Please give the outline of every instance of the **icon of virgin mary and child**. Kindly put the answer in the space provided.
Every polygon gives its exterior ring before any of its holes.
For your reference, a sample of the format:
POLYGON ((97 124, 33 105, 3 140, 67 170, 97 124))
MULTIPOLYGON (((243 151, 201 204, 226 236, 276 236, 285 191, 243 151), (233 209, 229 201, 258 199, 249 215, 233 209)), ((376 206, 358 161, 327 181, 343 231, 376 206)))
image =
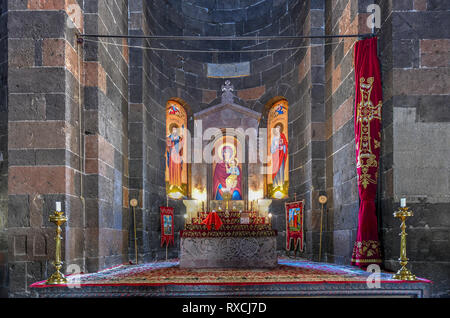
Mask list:
POLYGON ((216 164, 213 176, 213 183, 215 196, 215 200, 224 200, 225 194, 231 194, 231 200, 242 200, 241 182, 242 176, 242 172, 237 160, 236 155, 235 148, 229 145, 224 145, 221 150, 221 160, 216 164))

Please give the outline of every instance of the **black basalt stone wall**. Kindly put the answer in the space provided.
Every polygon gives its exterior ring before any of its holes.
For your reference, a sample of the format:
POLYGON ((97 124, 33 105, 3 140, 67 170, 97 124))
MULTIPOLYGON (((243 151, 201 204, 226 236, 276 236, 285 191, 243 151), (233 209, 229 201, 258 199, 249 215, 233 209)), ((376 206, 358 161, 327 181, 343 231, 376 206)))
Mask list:
POLYGON ((405 197, 414 215, 407 220, 407 255, 410 260, 408 266, 414 274, 433 280, 433 296, 438 297, 450 297, 450 248, 450 204, 449 195, 450 191, 449 174, 450 106, 448 97, 450 93, 449 78, 449 52, 450 2, 432 0, 410 1, 388 1, 380 0, 375 2, 381 6, 382 26, 379 43, 379 51, 382 64, 383 92, 384 97, 383 114, 383 130, 381 172, 381 190, 379 194, 379 209, 381 242, 383 247, 383 264, 386 269, 395 271, 399 269, 398 259, 400 251, 400 221, 392 217, 392 213, 399 208, 400 198, 405 197))
POLYGON ((55 207, 55 201, 62 201, 62 208, 68 218, 63 234, 62 256, 66 266, 78 265, 81 271, 93 271, 127 261, 128 207, 126 206, 128 189, 128 51, 126 47, 89 42, 79 43, 76 35, 85 32, 127 34, 127 1, 5 1, 0 1, 0 246, 0 294, 5 295, 5 286, 10 297, 32 295, 29 284, 48 278, 53 271, 55 226, 48 219, 55 207))
POLYGON ((7 93, 8 57, 7 53, 8 49, 7 18, 7 1, 1 1, 0 4, 0 297, 5 297, 7 294, 7 251, 8 249, 7 236, 4 230, 7 226, 7 222, 8 200, 7 202, 8 188, 7 184, 8 176, 8 151, 7 147, 8 133, 7 93))
MULTIPOLYGON (((132 225, 129 213, 128 190, 129 143, 128 134, 128 62, 129 55, 125 39, 103 39, 99 42, 94 42, 87 39, 84 44, 84 70, 85 76, 84 101, 85 167, 84 193, 86 208, 86 266, 88 271, 94 271, 128 261, 128 234, 132 225)), ((119 1, 84 1, 85 33, 98 34, 128 34, 128 0, 119 1)))
MULTIPOLYGON (((350 265, 353 248, 357 233, 359 200, 357 183, 354 134, 354 85, 353 48, 358 38, 335 38, 327 40, 325 51, 326 75, 326 87, 325 102, 327 122, 326 138, 327 142, 326 153, 326 184, 328 201, 325 207, 324 224, 324 253, 323 258, 330 262, 350 265)), ((365 21, 359 17, 366 7, 357 0, 340 0, 338 1, 325 1, 326 21, 326 34, 350 34, 367 33, 371 31, 364 29, 365 21)), ((366 5, 371 1, 365 1, 366 5)))
MULTIPOLYGON (((148 236, 150 245, 145 247, 143 253, 154 258, 165 257, 165 250, 159 247, 159 206, 165 204, 164 166, 165 132, 165 120, 164 113, 166 102, 173 97, 185 104, 190 115, 220 102, 221 88, 227 78, 207 78, 207 62, 220 64, 250 62, 250 76, 229 78, 234 87, 236 97, 235 102, 265 115, 266 104, 276 97, 288 99, 290 110, 289 116, 295 123, 289 133, 291 140, 291 181, 292 195, 301 182, 300 177, 295 171, 301 163, 294 155, 298 150, 297 134, 302 128, 305 110, 310 105, 309 94, 303 95, 311 87, 299 83, 299 64, 307 52, 305 41, 262 40, 258 41, 221 41, 133 40, 133 44, 145 46, 145 50, 130 48, 130 60, 137 65, 130 67, 130 84, 135 80, 135 84, 130 90, 130 100, 139 111, 140 122, 137 135, 136 149, 130 151, 130 155, 147 160, 142 164, 136 159, 136 187, 143 199, 142 230, 148 236), (198 50, 211 52, 182 52, 177 50, 198 50), (236 51, 253 50, 253 52, 213 52, 218 51, 236 51), (162 51, 148 49, 151 47, 167 49, 162 51), (296 49, 283 50, 283 48, 300 47, 296 49), (142 77, 142 87, 138 82, 142 77)), ((309 10, 309 1, 282 0, 248 1, 142 1, 142 21, 138 16, 141 4, 137 0, 134 4, 136 12, 131 14, 133 32, 156 35, 249 36, 293 35, 310 32, 304 29, 309 10)), ((284 201, 274 201, 272 208, 274 226, 279 232, 278 249, 284 248, 284 201)), ((175 234, 182 228, 184 209, 182 202, 170 200, 170 205, 176 207, 175 234)), ((169 249, 169 256, 177 256, 178 246, 169 249)))
MULTIPOLYGON (((0 0, 0 296, 31 296, 30 284, 47 278, 54 270, 51 261, 54 256, 54 225, 47 220, 57 201, 61 201, 69 219, 64 231, 63 257, 66 265, 77 264, 87 273, 134 259, 133 218, 128 203, 133 197, 140 201, 135 215, 140 262, 166 258, 165 249, 160 247, 159 207, 166 204, 164 177, 165 129, 165 106, 168 99, 177 98, 189 113, 188 130, 193 128, 192 114, 219 103, 222 84, 229 79, 234 86, 235 102, 262 114, 260 127, 266 126, 266 109, 279 98, 287 98, 289 105, 290 198, 305 199, 305 251, 300 255, 317 261, 319 248, 320 208, 316 197, 326 192, 329 200, 325 207, 322 261, 349 264, 357 227, 358 198, 354 152, 354 72, 352 64, 352 49, 356 39, 231 41, 127 40, 104 39, 102 44, 85 40, 79 53, 76 32, 111 34, 221 36, 262 36, 366 33, 367 5, 375 2, 382 8, 382 27, 379 44, 384 96, 382 142, 377 208, 384 269, 398 270, 399 241, 399 222, 391 216, 404 196, 416 215, 407 221, 409 266, 416 275, 434 280, 433 296, 449 296, 449 265, 450 189, 449 168, 450 136, 448 103, 449 89, 449 2, 444 0, 216 0, 14 1, 0 0), (249 62, 251 75, 236 78, 208 78, 207 63, 225 64, 249 62), (67 5, 70 1, 82 16, 81 23, 74 29, 69 22, 77 18, 67 5)), ((284 249, 285 237, 284 200, 272 203, 273 225, 278 232, 278 250, 284 249)), ((169 248, 169 257, 178 257, 179 231, 183 225, 184 204, 171 200, 168 205, 175 207, 175 246, 169 248)))

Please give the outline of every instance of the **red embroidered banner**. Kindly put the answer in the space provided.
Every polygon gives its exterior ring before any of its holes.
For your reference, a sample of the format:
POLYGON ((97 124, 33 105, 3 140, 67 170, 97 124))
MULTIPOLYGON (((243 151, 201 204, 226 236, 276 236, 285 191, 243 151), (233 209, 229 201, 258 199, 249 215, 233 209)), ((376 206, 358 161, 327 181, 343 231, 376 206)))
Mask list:
POLYGON ((296 202, 285 203, 286 217, 286 250, 289 251, 291 246, 291 240, 293 240, 294 246, 294 252, 299 247, 300 251, 303 251, 303 217, 304 201, 300 201, 296 202))
POLYGON ((166 243, 167 245, 174 244, 174 208, 170 207, 160 207, 161 225, 161 247, 166 243))
POLYGON ((359 41, 355 44, 354 57, 356 91, 355 100, 355 112, 354 119, 357 169, 360 203, 358 219, 358 231, 352 257, 352 265, 366 267, 370 264, 381 263, 380 249, 375 203, 377 184, 381 136, 382 85, 381 84, 380 67, 377 55, 377 37, 359 41))

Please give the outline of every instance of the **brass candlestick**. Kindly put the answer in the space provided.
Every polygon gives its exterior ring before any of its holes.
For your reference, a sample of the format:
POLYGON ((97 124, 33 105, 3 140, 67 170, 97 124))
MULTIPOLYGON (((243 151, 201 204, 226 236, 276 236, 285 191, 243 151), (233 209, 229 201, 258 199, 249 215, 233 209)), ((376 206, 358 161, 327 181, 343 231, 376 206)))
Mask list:
POLYGON ((67 284, 67 280, 61 271, 60 271, 62 267, 63 263, 61 260, 61 242, 62 238, 61 233, 62 232, 61 225, 65 223, 67 219, 63 214, 65 213, 61 211, 55 211, 54 214, 49 217, 49 220, 53 223, 55 223, 57 227, 56 232, 56 238, 55 236, 56 245, 55 260, 54 265, 56 269, 55 273, 47 280, 46 284, 50 285, 57 284, 67 284))
POLYGON ((394 276, 393 274, 393 279, 402 280, 406 280, 410 281, 412 280, 416 280, 416 276, 411 273, 406 267, 409 259, 406 256, 406 226, 405 222, 407 217, 413 216, 413 212, 406 207, 401 207, 399 211, 397 211, 393 214, 395 218, 400 218, 402 223, 401 224, 401 235, 400 233, 401 238, 400 255, 399 261, 400 261, 401 268, 394 276))

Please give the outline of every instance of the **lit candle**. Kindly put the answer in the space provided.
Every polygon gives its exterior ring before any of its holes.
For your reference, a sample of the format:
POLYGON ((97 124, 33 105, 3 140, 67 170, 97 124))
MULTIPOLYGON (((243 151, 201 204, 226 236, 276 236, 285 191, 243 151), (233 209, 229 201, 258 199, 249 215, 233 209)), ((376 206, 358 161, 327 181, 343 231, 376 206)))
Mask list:
POLYGON ((401 207, 404 208, 406 207, 406 198, 401 198, 401 207))
POLYGON ((61 202, 56 202, 56 210, 57 212, 61 212, 61 202))

